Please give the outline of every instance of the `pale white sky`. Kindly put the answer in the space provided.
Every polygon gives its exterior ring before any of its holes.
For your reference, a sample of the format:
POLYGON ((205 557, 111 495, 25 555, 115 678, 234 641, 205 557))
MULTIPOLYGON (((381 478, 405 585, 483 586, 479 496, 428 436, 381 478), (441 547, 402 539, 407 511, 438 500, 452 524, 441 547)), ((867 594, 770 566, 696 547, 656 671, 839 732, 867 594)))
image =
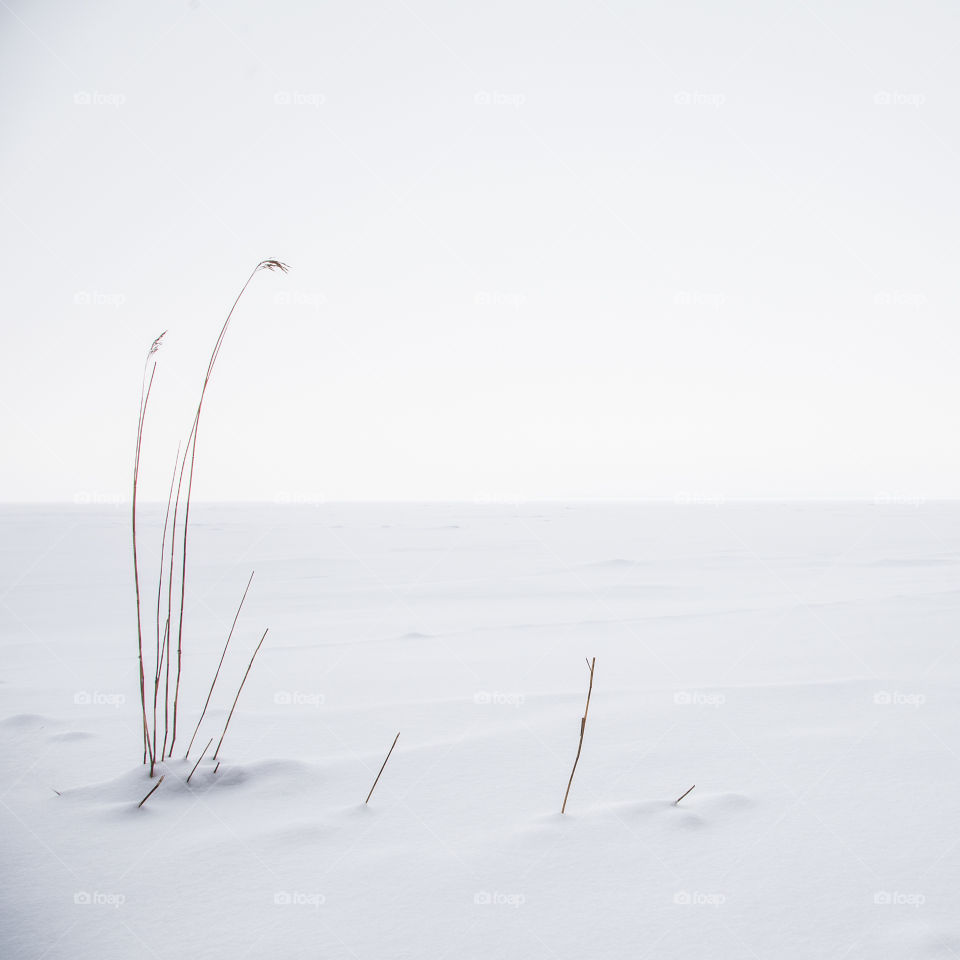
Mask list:
POLYGON ((237 313, 211 389, 198 450, 198 499, 440 499, 578 497, 960 496, 957 293, 960 121, 957 46, 960 8, 937 2, 427 2, 60 2, 1 0, 0 18, 0 215, 3 219, 0 379, 0 500, 114 499, 128 494, 142 357, 154 336, 167 327, 146 443, 145 494, 164 496, 178 438, 185 436, 210 349, 229 305, 253 264, 266 257, 290 262, 290 275, 259 274, 237 313))

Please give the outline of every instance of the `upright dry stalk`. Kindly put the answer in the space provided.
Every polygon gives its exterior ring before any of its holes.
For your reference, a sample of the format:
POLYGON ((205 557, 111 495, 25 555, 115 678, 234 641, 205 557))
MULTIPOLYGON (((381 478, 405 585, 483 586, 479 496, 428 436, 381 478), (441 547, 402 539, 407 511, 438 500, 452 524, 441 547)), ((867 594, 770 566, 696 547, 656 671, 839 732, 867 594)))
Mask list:
POLYGON ((205 715, 228 648, 238 619, 251 584, 254 574, 252 570, 229 632, 219 663, 211 683, 204 706, 185 754, 185 760, 188 756, 205 715))
POLYGON ((588 662, 590 677, 587 698, 584 714, 581 719, 580 734, 577 752, 566 791, 562 807, 561 813, 564 814, 566 805, 573 779, 581 753, 584 737, 586 721, 589 707, 594 675, 595 661, 595 657, 588 662))
POLYGON ((168 577, 167 608, 165 639, 165 678, 164 683, 165 689, 164 712, 164 738, 161 758, 167 755, 172 755, 172 750, 167 754, 167 744, 169 735, 170 717, 170 677, 171 665, 170 647, 173 618, 173 589, 176 554, 176 532, 183 473, 181 462, 180 476, 174 501, 173 522, 170 543, 170 556, 168 577))
POLYGON ((255 658, 268 632, 269 628, 267 628, 253 653, 244 676, 238 689, 237 693, 226 722, 217 748, 212 759, 217 759, 218 754, 223 742, 230 720, 231 720, 241 692, 251 669, 255 658))
POLYGON ((144 428, 148 404, 156 369, 156 362, 154 361, 148 382, 146 374, 150 359, 158 350, 167 331, 163 331, 152 343, 145 360, 141 383, 141 393, 138 420, 132 488, 131 524, 137 621, 139 675, 143 730, 144 748, 143 762, 146 763, 149 755, 151 778, 153 774, 155 759, 155 753, 151 740, 147 716, 145 675, 143 653, 143 632, 137 538, 137 501, 140 461, 144 428))
POLYGON ((392 753, 400 734, 399 730, 398 732, 372 786, 364 803, 368 804, 374 790, 383 772, 392 753))
POLYGON ((177 454, 171 480, 164 522, 161 544, 156 613, 156 646, 153 707, 153 728, 152 732, 153 752, 156 757, 157 719, 158 699, 162 670, 164 649, 169 631, 169 615, 167 618, 164 630, 164 641, 161 645, 161 614, 162 590, 164 581, 163 574, 166 552, 166 540, 172 500, 173 488, 179 462, 180 448, 178 444, 177 454))
MULTIPOLYGON (((232 317, 237 305, 256 273, 263 269, 280 271, 286 273, 289 268, 286 264, 276 260, 266 260, 260 262, 253 270, 237 296, 222 327, 209 361, 192 427, 188 439, 184 459, 186 464, 186 452, 189 451, 190 460, 184 516, 181 553, 182 569, 177 648, 177 666, 173 709, 172 732, 170 751, 171 756, 176 739, 182 657, 183 621, 185 598, 187 559, 187 544, 198 431, 205 394, 219 353, 232 317)), ((183 476, 183 466, 181 466, 181 483, 183 476)))
MULTIPOLYGON (((138 422, 133 480, 131 523, 137 619, 137 632, 140 692, 142 709, 144 748, 143 762, 146 763, 150 742, 146 712, 145 681, 143 654, 143 637, 141 611, 136 516, 139 467, 145 412, 145 401, 148 400, 155 370, 154 366, 146 392, 142 381, 138 422)), ((153 758, 151 753, 151 777, 153 770, 153 758)))

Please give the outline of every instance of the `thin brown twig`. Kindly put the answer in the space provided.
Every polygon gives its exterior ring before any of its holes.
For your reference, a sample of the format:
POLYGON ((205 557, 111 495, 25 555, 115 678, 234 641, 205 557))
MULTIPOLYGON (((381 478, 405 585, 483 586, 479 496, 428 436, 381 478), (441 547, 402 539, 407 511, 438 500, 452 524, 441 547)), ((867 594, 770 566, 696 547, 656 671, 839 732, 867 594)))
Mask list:
POLYGON ((692 792, 696 785, 695 784, 692 786, 675 801, 674 800, 674 805, 678 805, 681 800, 685 798, 688 794, 692 792))
POLYGON ((374 790, 383 772, 392 753, 400 734, 399 730, 389 751, 371 788, 365 801, 365 804, 368 804, 374 790))
POLYGON ((251 669, 255 658, 267 635, 269 628, 267 628, 254 651, 238 690, 226 722, 217 748, 212 759, 217 759, 221 747, 228 727, 231 720, 241 692, 251 669))
POLYGON ((142 807, 146 801, 161 785, 166 775, 161 775, 154 786, 152 788, 140 802, 138 805, 138 808, 142 807))
POLYGON ((188 784, 203 758, 205 754, 212 742, 213 737, 211 737, 191 771, 187 778, 186 783, 188 784))
POLYGON ((205 703, 185 755, 185 760, 188 756, 207 710, 228 648, 242 608, 254 576, 254 572, 252 570, 229 632, 219 663, 211 683, 205 703))
POLYGON ((589 707, 593 683, 595 664, 595 657, 588 661, 590 673, 590 678, 586 704, 584 714, 581 720, 580 735, 577 752, 568 783, 562 807, 561 813, 564 814, 570 790, 581 752, 584 738, 585 728, 589 707))

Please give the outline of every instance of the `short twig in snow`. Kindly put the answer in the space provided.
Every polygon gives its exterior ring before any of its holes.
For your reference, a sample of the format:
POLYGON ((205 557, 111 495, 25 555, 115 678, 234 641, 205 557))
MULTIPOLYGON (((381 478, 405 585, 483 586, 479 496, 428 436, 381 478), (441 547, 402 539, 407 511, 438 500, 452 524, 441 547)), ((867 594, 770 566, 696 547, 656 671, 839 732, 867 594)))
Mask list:
POLYGON ((212 742, 213 737, 211 737, 191 771, 187 778, 186 783, 188 784, 203 758, 205 754, 212 742))
POLYGON ((374 790, 392 753, 400 734, 399 730, 385 759, 365 801, 365 804, 368 804, 374 790))
POLYGON ((694 784, 673 803, 676 805, 690 793, 694 789, 696 785, 694 784))
POLYGON ((586 704, 584 714, 581 719, 580 736, 576 756, 569 780, 562 807, 561 813, 564 814, 572 782, 580 756, 582 748, 585 730, 585 726, 588 712, 593 683, 595 664, 595 657, 587 661, 590 677, 586 704))
POLYGON ((142 807, 146 801, 160 786, 164 779, 166 775, 161 775, 157 782, 147 794, 140 802, 138 805, 138 808, 142 807))

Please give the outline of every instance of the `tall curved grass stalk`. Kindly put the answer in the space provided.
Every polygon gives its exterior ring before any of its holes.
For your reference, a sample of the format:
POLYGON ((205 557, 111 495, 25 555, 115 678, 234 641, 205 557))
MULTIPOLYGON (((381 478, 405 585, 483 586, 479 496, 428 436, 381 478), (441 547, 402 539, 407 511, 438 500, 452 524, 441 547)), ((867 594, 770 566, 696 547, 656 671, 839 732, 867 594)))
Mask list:
MULTIPOLYGON (((272 258, 257 264, 238 293, 221 328, 209 360, 194 418, 185 445, 177 451, 164 520, 157 591, 154 668, 151 672, 153 687, 152 709, 148 712, 140 565, 137 537, 137 507, 141 457, 147 411, 157 365, 155 357, 167 331, 154 340, 149 349, 143 369, 134 461, 131 521, 137 618, 137 635, 143 742, 143 763, 149 763, 152 778, 158 761, 172 755, 177 736, 182 670, 189 524, 199 428, 204 401, 217 359, 236 308, 255 275, 262 270, 288 272, 289 266, 272 258), (161 685, 163 689, 163 713, 164 737, 158 754, 157 747, 161 685), (178 522, 185 478, 186 484, 182 523, 178 540, 178 522), (176 661, 174 669, 172 647, 175 632, 176 638, 176 661), (173 586, 177 571, 179 575, 179 597, 173 586), (162 609, 165 584, 167 601, 165 618, 162 609)), ((236 616, 201 716, 202 722, 236 623, 236 616)), ((199 728, 199 722, 191 740, 191 746, 199 728)))
POLYGON ((141 382, 141 390, 133 476, 131 521, 135 587, 136 599, 139 678, 142 712, 144 751, 143 763, 146 763, 149 754, 151 778, 153 774, 155 762, 155 753, 151 740, 147 716, 144 661, 143 650, 143 629, 141 609, 137 536, 137 499, 140 461, 146 414, 156 370, 156 360, 150 365, 150 358, 156 354, 167 331, 163 331, 152 343, 145 359, 141 382), (147 367, 150 366, 150 376, 147 380, 147 367))

